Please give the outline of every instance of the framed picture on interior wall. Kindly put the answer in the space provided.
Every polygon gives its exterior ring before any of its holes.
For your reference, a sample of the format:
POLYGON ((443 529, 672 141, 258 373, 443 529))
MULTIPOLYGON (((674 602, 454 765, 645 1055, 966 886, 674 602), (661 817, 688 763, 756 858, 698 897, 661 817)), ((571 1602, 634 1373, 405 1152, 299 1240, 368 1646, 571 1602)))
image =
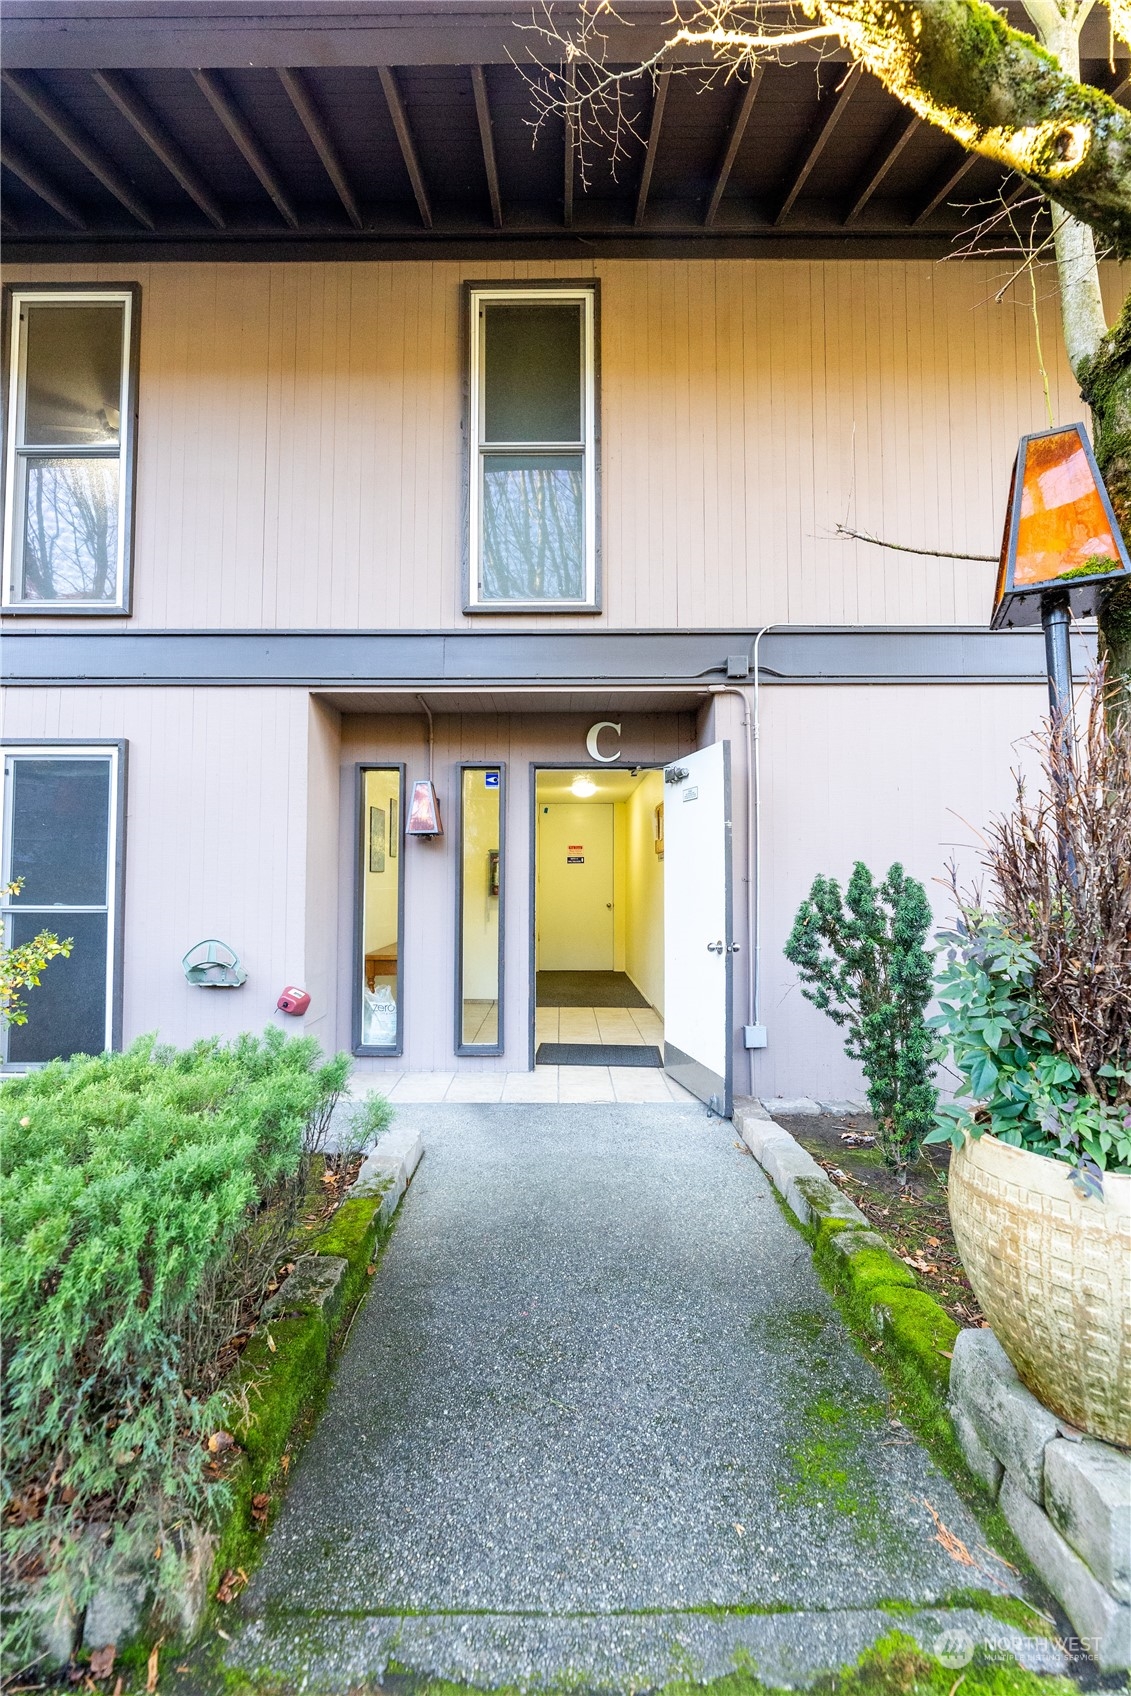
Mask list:
POLYGON ((656 855, 662 858, 664 854, 664 804, 661 802, 654 807, 654 842, 656 855))
POLYGON ((397 858, 399 833, 398 822, 399 809, 397 798, 391 798, 389 804, 388 833, 388 853, 390 858, 397 858))
POLYGON ((500 888, 499 880, 500 868, 500 850, 491 848, 487 851, 488 861, 488 894, 493 897, 498 897, 500 888))
POLYGON ((374 873, 383 873, 385 869, 386 837, 386 816, 385 809, 378 807, 369 807, 369 872, 374 873))

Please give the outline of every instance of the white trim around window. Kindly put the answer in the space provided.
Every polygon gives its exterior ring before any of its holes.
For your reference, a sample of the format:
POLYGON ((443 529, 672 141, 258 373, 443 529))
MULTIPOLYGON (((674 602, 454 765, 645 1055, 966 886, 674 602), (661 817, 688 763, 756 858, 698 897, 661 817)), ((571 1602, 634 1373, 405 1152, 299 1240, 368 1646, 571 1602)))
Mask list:
MULTIPOLYGON (((3 483, 2 605, 6 613, 53 616, 129 614, 133 519, 140 293, 136 283, 111 286, 10 286, 5 290, 4 371, 5 437, 3 483), (53 396, 55 418, 44 416, 36 429, 28 426, 28 340, 32 317, 98 307, 116 310, 121 335, 107 408, 102 408, 103 431, 81 426, 82 391, 78 360, 62 372, 59 393, 53 396), (69 402, 78 427, 58 423, 69 402), (40 532, 32 546, 32 529, 40 532)), ((67 347, 65 336, 56 340, 56 352, 67 347)), ((90 359, 93 373, 99 360, 97 348, 90 359)))
POLYGON ((466 612, 599 611, 598 530, 599 521, 598 294, 596 283, 539 286, 467 285, 466 293, 467 400, 466 417, 467 458, 465 464, 467 517, 465 608, 466 612), (579 364, 579 430, 563 441, 528 436, 514 442, 488 438, 486 423, 486 309, 495 304, 516 307, 576 306, 580 311, 579 364), (493 581, 489 539, 492 503, 485 492, 491 469, 505 466, 514 488, 539 483, 551 502, 564 491, 565 527, 573 528, 569 552, 577 551, 556 583, 548 581, 545 593, 535 594, 493 581), (562 575, 575 578, 563 588, 562 575))

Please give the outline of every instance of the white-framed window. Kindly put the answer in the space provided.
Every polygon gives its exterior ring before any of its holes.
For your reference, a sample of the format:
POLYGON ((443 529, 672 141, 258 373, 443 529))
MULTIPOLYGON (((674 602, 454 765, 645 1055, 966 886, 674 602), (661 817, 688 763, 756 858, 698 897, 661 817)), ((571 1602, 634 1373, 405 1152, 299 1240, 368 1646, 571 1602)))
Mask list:
POLYGON ((6 610, 45 613, 126 613, 129 609, 139 289, 130 285, 110 288, 11 287, 7 292, 3 562, 3 603, 6 610))
POLYGON ((4 745, 3 841, 0 859, 0 920, 7 945, 20 946, 44 931, 74 942, 70 956, 51 959, 38 986, 22 991, 27 1023, 9 1024, 3 1032, 3 1064, 19 1070, 77 1053, 99 1053, 120 1045, 120 921, 122 894, 125 744, 33 743, 4 745))
POLYGON ((533 288, 472 285, 468 290, 469 317, 468 496, 469 521, 467 610, 597 610, 597 495, 596 290, 594 286, 568 285, 533 288))

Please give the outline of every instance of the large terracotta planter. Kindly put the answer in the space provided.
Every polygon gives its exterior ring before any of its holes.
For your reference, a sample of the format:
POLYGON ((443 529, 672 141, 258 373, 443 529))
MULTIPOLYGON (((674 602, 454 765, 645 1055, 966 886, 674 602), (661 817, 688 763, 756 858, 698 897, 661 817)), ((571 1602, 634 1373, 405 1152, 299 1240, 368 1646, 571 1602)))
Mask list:
POLYGON ((1077 1427, 1108 1441, 1131 1446, 1131 1175, 1104 1175, 1103 1200, 1085 1198, 1071 1181, 1071 1169, 1063 1162, 1011 1146, 988 1134, 967 1139, 950 1162, 949 1205, 956 1241, 967 1276, 988 1321, 1023 1382, 1043 1404, 1077 1427))

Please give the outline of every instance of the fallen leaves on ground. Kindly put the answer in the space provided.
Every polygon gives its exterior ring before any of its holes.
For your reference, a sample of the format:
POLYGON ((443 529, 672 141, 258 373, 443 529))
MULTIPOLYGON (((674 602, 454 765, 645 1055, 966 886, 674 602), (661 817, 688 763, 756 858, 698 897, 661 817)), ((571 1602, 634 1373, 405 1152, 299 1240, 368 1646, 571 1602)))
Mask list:
POLYGON ((216 1600, 221 1603, 226 1604, 234 1600, 249 1580, 243 1568, 226 1570, 216 1593, 216 1600))
POLYGON ((159 1657, 164 1638, 157 1640, 148 1658, 147 1668, 146 1692, 151 1696, 157 1691, 159 1672, 159 1657))
POLYGON ((935 1539, 957 1563, 977 1568, 978 1563, 965 1544, 952 1532, 947 1528, 938 1512, 925 1496, 922 1500, 931 1515, 936 1527, 935 1539))
POLYGON ((259 1492, 252 1497, 251 1508, 252 1518, 261 1526, 265 1524, 269 1515, 272 1499, 269 1492, 259 1492))
POLYGON ((90 1662, 90 1672, 92 1677, 96 1679, 108 1678, 112 1673, 116 1652, 116 1644, 111 1644, 96 1649, 92 1652, 90 1662))
POLYGON ((207 1445, 209 1452, 215 1455, 226 1452, 235 1446, 235 1440, 227 1430, 218 1430, 209 1436, 207 1445))

